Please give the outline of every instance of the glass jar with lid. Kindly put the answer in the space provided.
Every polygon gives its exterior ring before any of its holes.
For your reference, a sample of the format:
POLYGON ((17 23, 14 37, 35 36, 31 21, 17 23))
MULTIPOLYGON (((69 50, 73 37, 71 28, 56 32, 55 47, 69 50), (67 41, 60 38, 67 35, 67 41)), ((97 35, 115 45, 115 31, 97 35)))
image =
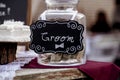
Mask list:
MULTIPOLYGON (((55 24, 59 23, 59 25, 64 24, 64 23, 70 26, 71 26, 71 30, 66 31, 68 30, 58 27, 59 26, 54 27, 53 31, 53 35, 55 30, 56 31, 55 34, 57 36, 50 35, 52 36, 47 35, 49 34, 46 30, 46 32, 41 34, 43 40, 44 37, 44 41, 49 41, 50 43, 49 45, 47 44, 43 44, 48 46, 53 45, 52 40, 57 43, 57 41, 61 40, 62 43, 59 43, 59 45, 57 45, 57 51, 50 50, 46 52, 43 51, 43 55, 42 53, 39 54, 38 61, 39 64, 51 66, 73 66, 85 64, 86 60, 85 49, 85 44, 86 26, 86 19, 84 14, 78 12, 77 9, 77 5, 79 1, 80 0, 45 0, 45 1, 47 5, 47 10, 46 10, 40 15, 38 19, 43 21, 48 22, 51 24, 55 23, 55 24), (69 50, 74 51, 75 49, 75 53, 69 53, 69 50), (73 44, 77 44, 77 42, 76 42, 77 40, 79 45, 75 45, 73 44), (77 31, 73 32, 72 30, 78 30, 78 32, 77 31), (71 35, 76 36, 74 37, 70 37, 71 35), (64 46, 65 50, 59 48, 63 48, 64 46), (68 45, 70 45, 70 48, 68 48, 68 45), (77 24, 77 27, 74 26, 77 24), (64 34, 66 36, 63 36, 64 34), (71 24, 74 23, 73 25, 71 24), (62 33, 63 35, 61 35, 62 33), (65 41, 66 39, 66 43, 65 41), (67 50, 66 48, 67 46, 67 50), (60 31, 62 32, 59 32, 60 31), (77 35, 78 34, 78 37, 77 35)), ((48 25, 47 27, 49 27, 48 25)), ((70 28, 69 26, 68 28, 70 28)))

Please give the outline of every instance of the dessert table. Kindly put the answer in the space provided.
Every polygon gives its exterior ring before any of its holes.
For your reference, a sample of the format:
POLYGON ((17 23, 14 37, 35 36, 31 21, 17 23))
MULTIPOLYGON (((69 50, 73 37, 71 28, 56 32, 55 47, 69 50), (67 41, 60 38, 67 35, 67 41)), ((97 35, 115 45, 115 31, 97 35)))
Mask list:
MULTIPOLYGON (((21 51, 17 51, 17 56, 16 54, 17 60, 9 64, 5 65, 0 65, 0 80, 5 80, 4 75, 6 77, 10 77, 11 75, 15 78, 13 79, 6 79, 9 80, 29 80, 31 79, 38 80, 36 79, 41 80, 47 80, 45 79, 43 79, 41 78, 45 78, 48 77, 52 78, 51 80, 56 80, 56 79, 59 80, 62 78, 64 80, 78 79, 79 80, 81 79, 86 80, 117 80, 117 79, 120 75, 120 68, 115 65, 115 64, 108 62, 104 62, 92 61, 88 60, 86 63, 86 64, 80 66, 68 67, 69 66, 63 67, 65 66, 57 67, 47 66, 41 65, 37 63, 37 55, 35 55, 33 51, 27 51, 23 52, 21 51), (7 71, 4 70, 8 69, 7 70, 7 71), (16 71, 15 73, 13 72, 16 71), (3 77, 4 79, 2 79, 3 77), (6 75, 7 74, 9 75, 6 75), (54 75, 51 75, 52 74, 54 75), (43 76, 44 75, 46 76, 43 76)), ((47 79, 49 80, 51 79, 47 79)))
MULTIPOLYGON (((112 63, 114 62, 103 62, 97 61, 87 60, 86 64, 80 66, 76 66, 72 67, 67 66, 63 67, 65 66, 58 67, 48 66, 41 65, 37 63, 37 59, 36 56, 38 55, 33 55, 34 52, 32 51, 26 51, 22 53, 21 52, 19 49, 17 52, 17 58, 20 58, 17 60, 20 60, 20 65, 22 65, 21 68, 18 68, 14 71, 16 71, 14 75, 13 74, 14 78, 15 79, 6 79, 9 80, 69 80, 73 79, 82 80, 117 80, 120 75, 120 68, 114 64, 112 63), (24 62, 24 58, 26 58, 25 63, 24 62)), ((0 80, 1 80, 1 79, 1 75, 3 76, 5 75, 0 74, 0 80)), ((1 64, 0 66, 0 72, 2 72, 3 70, 1 71, 1 64)), ((10 66, 12 67, 15 65, 10 66)), ((7 75, 12 75, 10 74, 9 74, 7 75)), ((3 79, 2 80, 6 80, 4 79, 3 79)), ((3 64, 2 66, 4 66, 3 64)), ((119 43, 119 40, 118 41, 119 43)), ((15 64, 16 66, 16 63, 15 64)))
MULTIPOLYGON (((98 56, 96 59, 87 60, 86 64, 79 66, 70 67, 68 66, 64 67, 64 66, 59 67, 47 66, 41 65, 37 63, 37 58, 33 59, 32 61, 27 64, 26 64, 21 68, 25 69, 29 69, 32 70, 30 69, 46 70, 50 71, 52 68, 52 70, 57 69, 57 70, 60 69, 67 69, 65 68, 69 69, 66 71, 70 71, 69 74, 71 74, 71 75, 68 80, 72 79, 70 77, 71 77, 72 76, 73 78, 76 79, 80 80, 80 77, 81 76, 81 79, 90 80, 117 80, 120 75, 120 68, 114 64, 113 64, 112 60, 113 62, 114 60, 119 54, 118 54, 114 56, 113 55, 109 55, 114 57, 113 58, 112 57, 110 61, 109 56, 107 60, 107 57, 103 59, 103 55, 102 58, 97 61, 98 56), (79 75, 79 77, 77 76, 78 77, 73 77, 72 75, 74 75, 75 75, 77 71, 78 72, 80 72, 81 73, 77 73, 79 75), (72 67, 72 72, 71 70, 72 67), (101 61, 103 62, 100 62, 101 61), (107 62, 104 62, 105 61, 107 62), (75 73, 74 72, 75 70, 75 73), (81 75, 82 74, 82 77, 81 75)), ((119 35, 118 34, 112 35, 111 34, 109 35, 98 35, 97 38, 96 37, 95 35, 95 38, 102 42, 104 45, 103 45, 102 46, 107 45, 105 44, 103 42, 103 41, 105 42, 109 41, 111 44, 111 40, 112 42, 117 42, 117 44, 120 43, 120 39, 117 39, 120 37, 118 37, 119 35), (107 36, 107 38, 105 37, 107 36), (110 40, 108 40, 109 38, 110 40)), ((22 80, 23 76, 22 75, 20 76, 15 77, 15 80, 22 80)), ((49 71, 48 73, 44 73, 48 76, 50 76, 49 71)), ((62 72, 60 71, 56 71, 56 74, 54 71, 53 73, 57 75, 57 72, 62 72)), ((87 55, 91 54, 93 53, 90 53, 92 51, 86 51, 89 52, 87 55)), ((60 76, 54 76, 54 78, 58 77, 57 78, 60 76)), ((29 76, 26 77, 29 78, 30 78, 30 74, 29 76)), ((38 76, 41 77, 42 73, 41 75, 38 76)), ((36 75, 32 75, 33 77, 36 75)), ((104 47, 106 48, 108 46, 104 47)), ((62 71, 65 72, 65 71, 66 70, 62 71)), ((115 43, 114 45, 116 45, 115 43)), ((58 78, 57 80, 59 80, 58 78)), ((88 47, 87 48, 88 50, 88 47)), ((25 76, 24 77, 25 79, 25 76)))
MULTIPOLYGON (((107 62, 101 62, 91 61, 87 61, 86 64, 80 66, 68 67, 59 67, 45 66, 41 65, 37 63, 37 59, 36 58, 34 59, 28 64, 27 64, 21 68, 27 69, 26 68, 36 69, 40 69, 44 70, 49 69, 60 69, 69 68, 67 69, 71 68, 75 68, 72 70, 77 72, 78 71, 83 72, 81 73, 85 76, 82 78, 85 78, 86 74, 87 75, 93 79, 94 80, 117 80, 117 79, 120 75, 120 68, 115 65, 115 64, 107 62), (84 72, 85 74, 85 75, 83 74, 84 72)), ((22 80, 23 77, 20 78, 22 79, 18 78, 20 79, 15 78, 15 80, 22 80)), ((79 75, 80 76, 81 76, 80 72, 79 75)), ((76 79, 78 78, 80 77, 76 77, 76 79)))
POLYGON ((64 68, 60 69, 24 69, 16 71, 16 78, 15 76, 14 80, 68 80, 77 79, 84 80, 86 77, 82 72, 77 69, 73 68, 68 68, 70 69, 66 68, 62 69, 64 68))

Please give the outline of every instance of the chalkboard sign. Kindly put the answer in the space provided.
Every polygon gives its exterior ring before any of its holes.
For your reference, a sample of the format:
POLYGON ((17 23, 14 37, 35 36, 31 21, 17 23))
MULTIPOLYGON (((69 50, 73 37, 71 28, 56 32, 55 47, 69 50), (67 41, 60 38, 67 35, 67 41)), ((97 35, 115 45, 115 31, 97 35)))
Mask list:
POLYGON ((31 28, 31 38, 30 49, 34 50, 35 52, 40 54, 43 53, 61 53, 74 54, 78 52, 79 51, 83 50, 83 41, 82 43, 83 37, 83 33, 84 29, 83 25, 80 24, 76 21, 71 20, 69 21, 50 21, 38 20, 38 21, 32 24, 30 28, 31 28))
POLYGON ((14 19, 16 21, 22 21, 26 23, 27 22, 26 18, 27 20, 27 13, 28 9, 27 11, 28 7, 28 1, 30 0, 0 0, 0 23, 1 25, 4 21, 5 20, 13 20, 14 19))

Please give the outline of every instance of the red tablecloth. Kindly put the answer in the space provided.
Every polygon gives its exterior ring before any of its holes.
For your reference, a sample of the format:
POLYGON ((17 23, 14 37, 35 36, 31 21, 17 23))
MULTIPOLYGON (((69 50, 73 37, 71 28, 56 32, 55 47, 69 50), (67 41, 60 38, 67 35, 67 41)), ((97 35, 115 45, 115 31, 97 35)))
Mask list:
POLYGON ((27 64, 22 68, 39 68, 44 69, 48 68, 46 69, 53 68, 77 68, 82 71, 88 75, 92 78, 94 79, 92 80, 117 80, 117 79, 120 75, 120 68, 115 65, 112 63, 102 62, 88 61, 87 60, 86 64, 80 66, 68 67, 59 67, 45 66, 41 65, 37 63, 37 59, 32 60, 29 64, 27 64))

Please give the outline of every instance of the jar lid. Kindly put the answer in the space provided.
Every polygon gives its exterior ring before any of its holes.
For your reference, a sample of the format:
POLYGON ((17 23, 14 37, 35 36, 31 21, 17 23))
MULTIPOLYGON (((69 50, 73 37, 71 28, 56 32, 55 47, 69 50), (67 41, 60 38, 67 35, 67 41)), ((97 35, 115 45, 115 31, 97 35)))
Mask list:
POLYGON ((46 2, 48 5, 57 4, 77 4, 79 0, 46 0, 46 2))

